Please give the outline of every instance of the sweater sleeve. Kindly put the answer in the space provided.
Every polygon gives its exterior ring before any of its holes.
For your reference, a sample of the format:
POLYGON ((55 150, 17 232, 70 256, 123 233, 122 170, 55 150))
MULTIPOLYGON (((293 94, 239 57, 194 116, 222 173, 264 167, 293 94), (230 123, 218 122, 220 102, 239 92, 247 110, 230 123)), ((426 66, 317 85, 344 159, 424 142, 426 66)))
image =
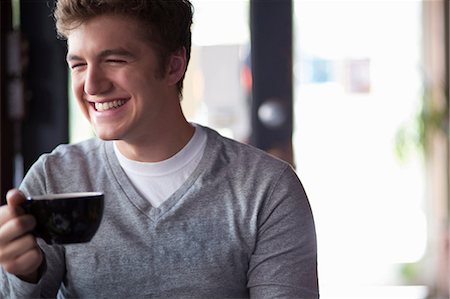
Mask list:
MULTIPOLYGON (((0 298, 55 298, 62 282, 65 269, 65 258, 63 246, 57 245, 48 245, 42 240, 38 238, 38 244, 45 256, 45 267, 39 281, 35 284, 24 282, 14 275, 8 273, 0 266, 0 298)), ((25 177, 19 189, 26 194, 44 194, 47 192, 46 187, 43 157, 35 163, 25 177)))
POLYGON ((257 240, 256 246, 249 263, 248 284, 251 298, 319 298, 317 271, 317 257, 316 236, 314 222, 310 205, 302 185, 292 168, 288 166, 270 190, 267 198, 259 213, 257 240))
POLYGON ((40 290, 41 288, 40 283, 36 284, 28 283, 21 280, 14 275, 8 273, 0 266, 0 298, 9 298, 13 299, 24 298, 39 298, 40 290))

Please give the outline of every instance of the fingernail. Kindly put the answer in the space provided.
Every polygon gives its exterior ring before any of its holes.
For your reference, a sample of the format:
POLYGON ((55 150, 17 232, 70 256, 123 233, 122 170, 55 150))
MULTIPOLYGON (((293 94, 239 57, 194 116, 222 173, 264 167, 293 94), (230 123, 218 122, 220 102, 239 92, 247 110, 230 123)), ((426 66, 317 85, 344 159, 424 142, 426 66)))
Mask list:
POLYGON ((6 197, 7 198, 8 198, 12 196, 15 191, 15 189, 11 189, 7 192, 6 197))

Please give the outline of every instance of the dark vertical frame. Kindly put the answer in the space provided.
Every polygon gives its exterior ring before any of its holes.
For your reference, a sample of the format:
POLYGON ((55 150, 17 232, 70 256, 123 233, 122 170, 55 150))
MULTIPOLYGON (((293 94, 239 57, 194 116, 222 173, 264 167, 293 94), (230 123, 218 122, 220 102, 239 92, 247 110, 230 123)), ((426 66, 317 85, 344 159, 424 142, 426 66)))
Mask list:
POLYGON ((66 50, 66 42, 57 38, 52 12, 55 1, 26 1, 22 0, 20 5, 21 11, 21 27, 22 33, 29 46, 28 57, 29 62, 25 79, 27 90, 27 113, 22 126, 22 140, 21 150, 23 157, 25 173, 41 154, 49 152, 59 144, 68 142, 69 137, 68 120, 68 72, 65 60, 66 50))
POLYGON ((293 158, 292 151, 293 115, 293 87, 292 76, 293 72, 292 27, 292 0, 250 0, 252 74, 253 78, 252 103, 251 113, 252 135, 251 140, 252 144, 264 150, 272 153, 292 163, 293 158), (268 125, 259 115, 260 108, 264 105, 268 108, 273 108, 283 120, 281 124, 274 126, 268 125))
POLYGON ((59 144, 68 142, 68 73, 65 61, 66 49, 66 42, 57 39, 54 21, 52 17, 52 11, 55 1, 28 1, 24 0, 20 1, 20 35, 27 50, 23 54, 27 65, 22 76, 25 88, 25 114, 13 122, 9 112, 8 102, 15 99, 9 99, 7 90, 8 82, 8 75, 6 67, 7 57, 7 50, 19 51, 24 50, 19 47, 14 49, 8 43, 8 36, 12 30, 12 5, 11 0, 0 0, 1 8, 0 78, 0 119, 1 123, 0 146, 0 169, 0 188, 1 194, 0 203, 5 204, 5 193, 14 186, 14 177, 27 171, 41 154, 50 151, 59 144), (15 155, 21 155, 24 169, 19 169, 14 165, 15 155))
POLYGON ((0 204, 4 204, 6 192, 13 186, 13 167, 14 163, 13 156, 14 156, 13 149, 13 126, 8 114, 7 83, 7 73, 6 69, 7 53, 7 37, 12 28, 12 6, 10 0, 1 0, 0 3, 0 80, 0 194, 0 204))

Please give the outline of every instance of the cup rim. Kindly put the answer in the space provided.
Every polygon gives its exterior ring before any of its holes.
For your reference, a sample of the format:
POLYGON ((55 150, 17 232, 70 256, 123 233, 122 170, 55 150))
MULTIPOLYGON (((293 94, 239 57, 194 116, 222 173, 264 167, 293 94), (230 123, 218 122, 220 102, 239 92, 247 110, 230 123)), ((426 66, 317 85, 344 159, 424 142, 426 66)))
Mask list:
POLYGON ((42 195, 28 196, 27 199, 30 200, 53 200, 58 199, 75 198, 90 197, 94 197, 103 196, 103 192, 72 192, 68 193, 64 193, 46 194, 42 195))

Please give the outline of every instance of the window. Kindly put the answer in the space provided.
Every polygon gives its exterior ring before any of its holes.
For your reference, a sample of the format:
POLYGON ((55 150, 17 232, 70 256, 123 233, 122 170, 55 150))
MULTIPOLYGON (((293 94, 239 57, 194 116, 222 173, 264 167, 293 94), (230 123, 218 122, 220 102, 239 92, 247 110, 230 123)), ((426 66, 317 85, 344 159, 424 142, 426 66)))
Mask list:
POLYGON ((420 263, 424 258, 427 242, 427 224, 424 207, 425 194, 423 161, 418 151, 412 151, 400 157, 396 151, 403 129, 411 129, 421 100, 422 91, 421 58, 421 1, 294 1, 295 7, 295 120, 294 147, 297 169, 308 193, 315 216, 318 239, 319 275, 323 298, 340 295, 345 298, 425 298, 426 288, 420 285, 421 279, 420 263))

